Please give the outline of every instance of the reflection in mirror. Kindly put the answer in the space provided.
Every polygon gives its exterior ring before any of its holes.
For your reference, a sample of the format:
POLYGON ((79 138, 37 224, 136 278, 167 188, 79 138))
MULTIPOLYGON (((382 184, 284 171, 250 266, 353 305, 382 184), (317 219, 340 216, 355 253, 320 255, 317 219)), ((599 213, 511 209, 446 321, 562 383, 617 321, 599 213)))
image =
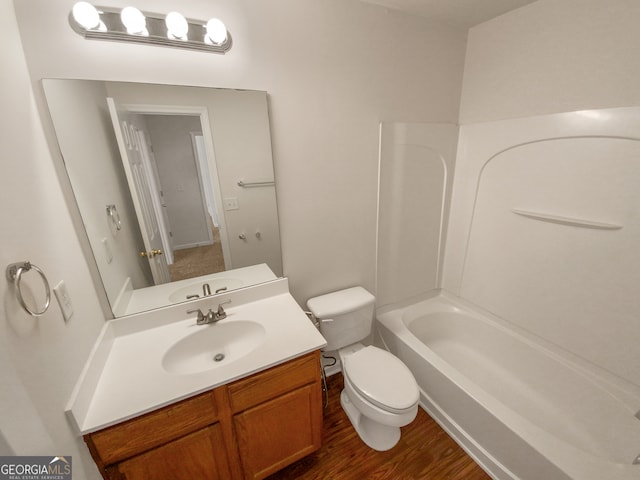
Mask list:
POLYGON ((44 79, 43 86, 60 149, 107 298, 115 317, 131 314, 275 279, 282 274, 282 266, 266 92, 97 81, 44 79))

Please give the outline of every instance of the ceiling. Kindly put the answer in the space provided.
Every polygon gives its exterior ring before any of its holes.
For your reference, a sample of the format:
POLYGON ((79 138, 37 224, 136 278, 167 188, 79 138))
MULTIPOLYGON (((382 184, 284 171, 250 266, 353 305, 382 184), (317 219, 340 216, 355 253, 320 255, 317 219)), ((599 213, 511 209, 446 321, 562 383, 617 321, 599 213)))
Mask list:
POLYGON ((528 4, 532 3, 537 0, 360 0, 366 3, 376 4, 391 9, 445 23, 455 27, 466 29, 528 4))

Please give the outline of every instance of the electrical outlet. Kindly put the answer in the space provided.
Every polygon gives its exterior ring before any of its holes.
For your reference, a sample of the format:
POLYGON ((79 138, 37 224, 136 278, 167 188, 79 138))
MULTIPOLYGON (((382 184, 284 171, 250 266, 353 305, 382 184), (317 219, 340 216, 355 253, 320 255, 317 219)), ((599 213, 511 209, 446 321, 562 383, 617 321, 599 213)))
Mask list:
POLYGON ((60 281, 54 288, 54 292, 61 309, 65 322, 69 320, 73 314, 73 306, 64 281, 60 281))

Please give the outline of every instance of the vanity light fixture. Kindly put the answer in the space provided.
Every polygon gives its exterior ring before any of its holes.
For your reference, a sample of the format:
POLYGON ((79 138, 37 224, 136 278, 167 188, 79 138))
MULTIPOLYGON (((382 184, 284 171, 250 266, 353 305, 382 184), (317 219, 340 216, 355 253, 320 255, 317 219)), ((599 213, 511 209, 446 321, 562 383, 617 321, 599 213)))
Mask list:
POLYGON ((181 13, 173 11, 166 15, 144 12, 132 6, 126 7, 121 10, 114 8, 95 6, 85 1, 80 1, 74 5, 69 16, 69 22, 73 30, 87 39, 110 40, 141 43, 199 50, 223 54, 227 52, 232 46, 232 39, 223 22, 216 18, 204 21, 186 19, 181 13))

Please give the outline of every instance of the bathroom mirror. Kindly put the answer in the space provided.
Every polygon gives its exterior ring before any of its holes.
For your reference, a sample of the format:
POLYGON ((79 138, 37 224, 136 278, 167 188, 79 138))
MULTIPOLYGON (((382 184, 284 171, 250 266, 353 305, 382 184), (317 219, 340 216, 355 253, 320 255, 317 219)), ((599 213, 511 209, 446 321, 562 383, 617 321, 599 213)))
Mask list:
POLYGON ((58 144, 105 293, 115 318, 275 279, 283 276, 266 92, 256 91, 102 81, 55 79, 43 79, 43 86, 58 144))

